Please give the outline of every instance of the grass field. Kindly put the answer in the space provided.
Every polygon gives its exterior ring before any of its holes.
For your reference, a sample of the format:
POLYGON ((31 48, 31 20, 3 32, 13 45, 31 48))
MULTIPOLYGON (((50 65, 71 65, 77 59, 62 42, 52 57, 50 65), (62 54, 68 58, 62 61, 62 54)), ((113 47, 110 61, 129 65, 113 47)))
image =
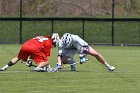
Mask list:
MULTIPOLYGON (((45 73, 36 72, 32 72, 30 71, 34 68, 33 67, 29 68, 22 64, 20 62, 3 72, 0 72, 0 93, 140 93, 140 62, 140 47, 129 47, 113 46, 115 47, 109 46, 94 46, 95 49, 101 53, 110 64, 116 66, 116 71, 112 72, 107 71, 104 67, 93 58, 91 56, 87 56, 90 60, 86 62, 87 63, 80 65, 81 64, 76 64, 77 70, 76 72, 71 72, 70 73, 69 68, 65 68, 62 72, 51 73, 43 72, 45 73)), ((20 47, 20 45, 12 44, 8 44, 10 45, 0 45, 0 67, 1 67, 6 64, 9 60, 17 54, 20 47)), ((54 66, 56 62, 56 48, 53 48, 52 51, 51 57, 49 58, 50 62, 51 65, 54 66)), ((76 55, 75 60, 78 61, 78 55, 76 55)))

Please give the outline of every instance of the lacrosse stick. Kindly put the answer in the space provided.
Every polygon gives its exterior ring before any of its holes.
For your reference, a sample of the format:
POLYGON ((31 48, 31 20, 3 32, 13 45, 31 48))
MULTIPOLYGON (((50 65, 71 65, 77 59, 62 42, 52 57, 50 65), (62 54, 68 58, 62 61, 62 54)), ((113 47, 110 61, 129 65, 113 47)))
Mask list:
MULTIPOLYGON (((22 63, 29 67, 28 65, 30 65, 26 62, 22 62, 24 61, 20 62, 22 63)), ((32 64, 30 67, 33 66, 33 67, 37 67, 37 66, 32 64)))
MULTIPOLYGON (((71 65, 75 65, 81 63, 79 62, 80 61, 76 62, 75 63, 63 66, 63 68, 70 67, 71 65)), ((85 59, 85 62, 89 60, 90 59, 85 59)))

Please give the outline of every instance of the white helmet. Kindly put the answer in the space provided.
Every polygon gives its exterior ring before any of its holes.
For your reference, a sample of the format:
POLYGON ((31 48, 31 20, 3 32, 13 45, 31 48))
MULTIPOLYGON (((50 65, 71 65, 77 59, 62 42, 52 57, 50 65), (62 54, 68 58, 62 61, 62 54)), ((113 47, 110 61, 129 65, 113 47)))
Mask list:
POLYGON ((59 34, 57 33, 53 33, 51 38, 55 44, 56 43, 58 42, 60 38, 59 39, 59 34))
POLYGON ((65 33, 62 37, 61 39, 65 48, 67 48, 71 45, 72 39, 72 38, 70 33, 65 33))

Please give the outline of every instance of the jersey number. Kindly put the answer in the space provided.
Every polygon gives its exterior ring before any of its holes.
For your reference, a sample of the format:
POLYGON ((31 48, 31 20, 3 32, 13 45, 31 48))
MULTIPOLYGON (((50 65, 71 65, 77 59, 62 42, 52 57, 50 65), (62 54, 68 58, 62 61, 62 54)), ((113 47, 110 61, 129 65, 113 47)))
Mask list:
POLYGON ((38 37, 32 38, 38 40, 40 42, 42 42, 49 39, 42 36, 36 36, 38 37))

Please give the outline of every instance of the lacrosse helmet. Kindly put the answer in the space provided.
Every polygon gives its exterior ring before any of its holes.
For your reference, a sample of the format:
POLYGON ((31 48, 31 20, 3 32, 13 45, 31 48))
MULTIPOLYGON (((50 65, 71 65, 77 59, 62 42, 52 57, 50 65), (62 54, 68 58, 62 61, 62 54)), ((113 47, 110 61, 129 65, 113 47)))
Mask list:
POLYGON ((58 42, 60 38, 59 39, 59 34, 57 33, 53 33, 51 38, 55 44, 56 43, 58 42))
POLYGON ((65 48, 67 48, 71 45, 72 39, 72 38, 70 33, 65 33, 62 37, 61 39, 65 48))

